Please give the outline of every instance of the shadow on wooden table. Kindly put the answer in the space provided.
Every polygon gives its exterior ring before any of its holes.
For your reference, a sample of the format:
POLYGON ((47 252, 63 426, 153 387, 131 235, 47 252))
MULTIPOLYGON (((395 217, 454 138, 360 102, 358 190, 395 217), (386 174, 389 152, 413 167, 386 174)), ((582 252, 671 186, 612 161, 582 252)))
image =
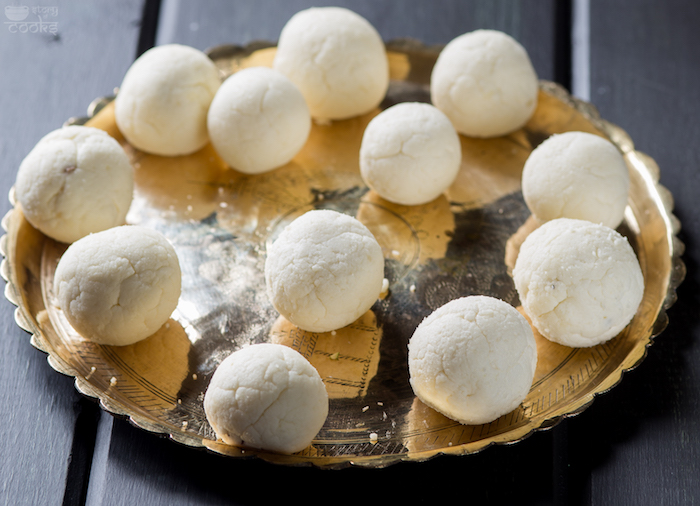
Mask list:
POLYGON ((439 457, 427 462, 399 463, 384 469, 349 468, 340 470, 322 470, 314 468, 283 467, 256 460, 233 459, 182 446, 131 427, 124 420, 114 420, 109 458, 112 462, 107 480, 121 480, 125 486, 136 481, 146 482, 137 490, 147 490, 148 496, 135 498, 140 504, 169 504, 169 499, 190 495, 201 504, 270 504, 292 498, 303 498, 304 503, 343 504, 432 504, 454 499, 455 492, 473 504, 552 504, 551 436, 547 433, 536 434, 515 446, 489 448, 480 454, 458 457, 439 457))
MULTIPOLYGON (((594 500, 591 487, 592 476, 597 476, 596 483, 607 481, 607 486, 619 489, 645 487, 644 469, 657 458, 652 447, 634 447, 635 455, 615 455, 625 453, 625 444, 633 439, 670 441, 661 433, 678 431, 672 427, 693 417, 692 413, 698 409, 689 391, 692 374, 688 354, 696 344, 692 338, 700 323, 700 286, 697 279, 697 265, 689 255, 683 255, 687 271, 685 279, 677 290, 678 300, 668 311, 669 325, 655 340, 642 363, 635 369, 625 374, 620 384, 596 399, 590 408, 578 417, 568 420, 568 441, 569 473, 568 494, 574 501, 569 504, 591 504, 594 500), (633 459, 639 474, 635 483, 625 482, 606 469, 615 458, 633 459), (637 436, 645 432, 643 439, 637 436)), ((682 232, 678 236, 689 252, 695 247, 691 239, 682 232)), ((670 453, 690 447, 688 440, 677 442, 678 448, 667 448, 670 453)), ((690 469, 695 462, 679 463, 680 467, 690 469)), ((692 430, 688 430, 686 439, 691 438, 692 430)), ((690 219, 681 215, 679 220, 690 219)))

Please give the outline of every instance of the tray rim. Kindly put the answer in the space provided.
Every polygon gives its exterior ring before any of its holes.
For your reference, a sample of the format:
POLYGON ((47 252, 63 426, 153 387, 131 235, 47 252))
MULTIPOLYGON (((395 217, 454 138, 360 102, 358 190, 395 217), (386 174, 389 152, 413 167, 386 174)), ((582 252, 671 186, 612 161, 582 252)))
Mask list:
MULTIPOLYGON (((115 401, 106 393, 94 388, 71 367, 53 353, 50 345, 27 308, 21 304, 22 298, 12 262, 14 258, 8 243, 17 212, 21 213, 14 196, 14 186, 10 189, 9 198, 11 208, 2 219, 1 224, 4 233, 0 239, 0 275, 6 282, 4 297, 15 306, 14 317, 16 324, 30 335, 30 345, 47 354, 48 364, 57 372, 74 378, 74 386, 80 394, 99 403, 101 408, 112 415, 127 420, 134 426, 159 436, 168 438, 189 447, 198 448, 217 455, 226 455, 235 458, 256 458, 278 465, 340 469, 351 467, 380 468, 406 461, 423 462, 441 455, 469 455, 478 453, 493 445, 510 445, 520 442, 534 433, 551 429, 564 419, 578 415, 587 409, 599 395, 605 394, 620 383, 624 375, 641 364, 655 340, 665 329, 669 322, 667 311, 677 300, 677 289, 685 278, 686 268, 682 256, 686 245, 677 237, 682 224, 673 213, 673 196, 659 181, 659 168, 653 158, 635 149, 632 139, 622 128, 602 118, 594 105, 572 95, 562 86, 551 81, 539 80, 540 89, 573 108, 600 130, 625 154, 635 154, 647 169, 662 200, 667 223, 671 261, 667 292, 647 341, 623 361, 608 378, 608 386, 587 394, 578 407, 567 413, 544 419, 535 426, 526 425, 526 431, 513 439, 498 441, 480 441, 446 448, 397 454, 388 459, 385 455, 350 457, 306 457, 298 455, 284 455, 256 450, 245 450, 244 454, 233 455, 216 449, 225 445, 215 442, 209 445, 199 438, 191 436, 184 432, 171 432, 167 428, 144 417, 129 412, 128 408, 115 401)), ((438 51, 442 45, 426 45, 414 39, 397 39, 386 43, 387 50, 405 50, 438 51)), ((64 125, 83 124, 113 100, 114 96, 97 97, 90 103, 86 116, 69 118, 64 125)), ((210 56, 217 51, 252 51, 276 45, 267 41, 254 41, 244 46, 224 44, 205 50, 210 56)))

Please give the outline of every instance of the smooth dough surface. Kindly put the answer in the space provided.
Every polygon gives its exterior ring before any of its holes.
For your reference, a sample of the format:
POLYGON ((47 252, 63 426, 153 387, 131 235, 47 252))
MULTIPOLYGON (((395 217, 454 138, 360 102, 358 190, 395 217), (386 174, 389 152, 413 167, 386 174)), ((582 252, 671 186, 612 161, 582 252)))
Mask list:
POLYGON ((22 162, 18 171, 15 187, 16 197, 27 220, 36 228, 48 236, 62 242, 71 243, 89 234, 123 224, 133 198, 134 176, 128 157, 118 142, 102 130, 83 126, 69 126, 53 131, 42 138, 22 162))
POLYGON ((353 322, 370 309, 381 293, 384 277, 384 260, 382 250, 374 236, 363 224, 353 217, 335 211, 325 210, 314 210, 306 213, 290 223, 268 249, 265 270, 266 285, 271 302, 279 313, 301 329, 313 332, 326 332, 341 328, 353 322))
POLYGON ((437 309, 418 326, 409 342, 408 360, 411 385, 417 397, 424 403, 446 416, 463 424, 479 424, 488 423, 513 410, 523 401, 531 388, 537 361, 537 348, 531 327, 523 316, 512 306, 501 300, 484 296, 471 296, 453 300, 437 309))
POLYGON ((471 137, 493 137, 507 134, 522 127, 532 115, 537 104, 538 88, 538 79, 525 49, 509 35, 495 30, 478 30, 461 35, 449 42, 439 55, 431 75, 431 102, 450 118, 458 132, 471 137))
POLYGON ((635 315, 644 293, 644 278, 637 258, 626 238, 611 228, 583 220, 561 218, 547 222, 530 234, 523 243, 513 270, 514 281, 524 310, 540 333, 551 341, 570 347, 588 347, 602 343, 616 336, 626 327, 635 315))
POLYGON ((300 89, 306 100, 313 117, 327 120, 344 119, 363 114, 377 107, 386 94, 389 82, 389 68, 384 44, 376 29, 365 19, 352 11, 339 7, 315 7, 297 12, 287 23, 281 32, 273 67, 287 76, 300 89))
POLYGON ((207 419, 219 438, 228 444, 263 449, 288 454, 298 452, 309 446, 327 418, 328 410, 328 395, 319 374, 312 364, 298 352, 284 345, 266 343, 251 345, 234 352, 219 365, 211 379, 204 398, 204 408, 207 419))
POLYGON ((155 333, 170 317, 177 305, 181 290, 181 272, 178 259, 173 247, 163 235, 156 231, 145 227, 125 225, 89 235, 72 244, 60 259, 54 275, 54 290, 59 306, 75 330, 85 338, 96 343, 121 346, 135 343, 155 333))
POLYGON ((568 132, 549 137, 532 152, 525 163, 522 176, 522 192, 527 205, 534 216, 541 222, 559 218, 569 218, 586 220, 615 228, 622 222, 628 198, 629 184, 629 174, 623 156, 611 142, 599 136, 583 132, 568 132))
POLYGON ((166 156, 190 154, 202 148, 209 140, 207 129, 207 113, 211 102, 221 83, 218 70, 212 60, 199 50, 179 44, 167 44, 150 49, 141 55, 131 66, 125 75, 115 101, 115 119, 120 130, 130 144, 145 152, 166 156))
POLYGON ((371 120, 364 132, 360 152, 360 166, 362 177, 366 184, 386 200, 403 205, 417 205, 432 201, 445 191, 456 178, 461 162, 461 145, 459 137, 447 116, 430 104, 405 102, 390 107, 371 120))
POLYGON ((265 67, 253 67, 236 72, 224 82, 215 95, 208 112, 208 129, 213 147, 226 163, 238 171, 250 174, 265 172, 288 163, 304 146, 311 128, 311 118, 305 99, 293 83, 281 73, 265 67))

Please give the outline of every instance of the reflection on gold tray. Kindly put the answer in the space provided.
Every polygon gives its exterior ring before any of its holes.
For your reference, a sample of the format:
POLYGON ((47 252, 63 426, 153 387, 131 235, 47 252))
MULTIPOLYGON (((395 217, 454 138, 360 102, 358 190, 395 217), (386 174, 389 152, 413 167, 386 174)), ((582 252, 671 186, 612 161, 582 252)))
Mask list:
MULTIPOLYGON (((445 194, 429 204, 411 207, 389 204, 365 187, 357 165, 363 129, 378 110, 355 119, 314 125, 305 148, 290 164, 267 174, 246 176, 227 168, 209 145, 194 155, 172 158, 144 154, 127 145, 115 125, 112 103, 108 99, 92 104, 88 124, 106 130, 124 145, 135 167, 135 198, 127 220, 159 230, 174 243, 183 269, 183 294, 171 321, 147 340, 127 347, 98 346, 81 339, 56 307, 52 287, 54 269, 66 246, 44 237, 27 223, 17 205, 4 219, 2 274, 7 281, 6 297, 17 306, 16 323, 32 334, 32 344, 48 353, 50 365, 73 378, 79 391, 99 399, 106 411, 127 417, 136 425, 194 447, 202 447, 235 457, 254 455, 274 463, 340 468, 350 465, 380 467, 404 460, 424 460, 439 454, 469 454, 495 443, 515 443, 535 430, 553 427, 562 417, 579 413, 643 359, 648 344, 667 324, 666 312, 685 273, 670 194, 658 184, 658 168, 652 159, 636 151, 625 132, 601 119, 592 106, 574 99, 555 84, 542 81, 538 108, 526 127, 510 135, 493 139, 462 138, 463 161, 458 179, 445 194), (522 166, 532 149, 549 135, 570 130, 588 131, 611 139, 623 151, 631 173, 631 195, 621 232, 628 236, 639 257, 646 283, 644 299, 631 325, 611 342, 588 349, 574 349, 554 344, 537 335, 539 360, 532 389, 521 407, 489 424, 470 427, 453 422, 414 399, 408 380, 407 343, 415 327, 430 312, 455 297, 484 293, 520 306, 510 274, 520 243, 534 227, 519 190, 522 166), (313 208, 331 208, 357 217, 375 234, 385 253, 389 293, 354 324, 330 334, 303 332, 278 315, 265 296, 263 270, 265 247, 290 220, 313 208), (218 442, 203 413, 202 398, 212 373, 223 358, 243 345, 265 341, 282 343, 297 349, 317 367, 330 393, 330 415, 311 447, 292 456, 235 448, 218 442)), ((429 74, 439 50, 404 41, 389 44, 392 83, 382 108, 403 101, 429 101, 429 74)), ((227 46, 209 51, 225 76, 245 66, 270 65, 275 47, 262 43, 244 48, 227 46)))

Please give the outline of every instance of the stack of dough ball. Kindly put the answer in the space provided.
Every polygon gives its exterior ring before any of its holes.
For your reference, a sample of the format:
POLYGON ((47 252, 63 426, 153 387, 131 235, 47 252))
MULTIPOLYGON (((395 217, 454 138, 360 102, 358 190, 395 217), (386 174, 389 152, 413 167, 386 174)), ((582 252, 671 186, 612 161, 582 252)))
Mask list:
POLYGON ((266 343, 251 345, 233 353, 220 364, 212 377, 204 398, 204 408, 207 419, 219 438, 228 444, 262 449, 287 454, 298 452, 309 446, 327 418, 328 410, 328 395, 319 374, 312 364, 298 352, 283 345, 266 343))
POLYGON ((524 310, 540 333, 553 342, 572 347, 588 347, 605 342, 620 333, 633 318, 643 297, 644 281, 639 262, 626 238, 611 228, 583 220, 562 218, 547 222, 529 235, 523 243, 513 270, 514 281, 524 310))
POLYGON ((479 30, 459 36, 448 43, 439 55, 431 75, 431 101, 450 118, 458 132, 471 137, 492 137, 504 135, 521 128, 531 117, 537 104, 538 80, 526 51, 517 41, 502 32, 491 30, 479 30))
POLYGON ((195 152, 208 143, 207 124, 207 113, 211 102, 221 83, 218 70, 212 60, 199 50, 178 44, 169 44, 155 47, 145 52, 131 65, 124 78, 116 98, 115 117, 119 129, 131 145, 145 152, 165 156, 185 155, 195 152))
POLYGON ((61 242, 70 243, 90 234, 123 224, 133 198, 134 175, 128 157, 118 142, 102 130, 81 126, 69 126, 54 131, 42 138, 22 162, 18 171, 15 187, 16 197, 27 220, 36 228, 48 236, 61 242))
POLYGON ((273 67, 289 77, 301 91, 307 101, 312 117, 325 120, 344 119, 366 113, 378 106, 385 96, 389 82, 388 60, 382 39, 372 25, 362 17, 348 9, 337 7, 322 7, 303 10, 297 13, 287 22, 280 35, 273 67))
POLYGON ((524 317, 512 306, 501 300, 484 296, 471 296, 454 300, 437 309, 418 326, 408 345, 408 361, 411 385, 416 395, 422 402, 446 416, 463 424, 479 424, 488 423, 513 410, 524 400, 531 387, 537 363, 537 348, 531 327, 524 317))
POLYGON ((81 336, 95 343, 121 346, 135 343, 155 333, 170 317, 177 305, 181 290, 181 271, 174 248, 163 235, 156 231, 140 226, 125 225, 87 236, 73 243, 62 256, 55 271, 54 282, 54 291, 56 298, 68 321, 81 336))
POLYGON ((582 132, 568 132, 549 137, 532 152, 525 163, 522 176, 522 193, 528 207, 537 220, 543 222, 558 218, 582 219, 616 228, 623 220, 629 189, 629 174, 623 156, 611 142, 599 136, 582 132))
POLYGON ((382 250, 372 233, 355 218, 338 212, 327 210, 316 210, 305 213, 287 226, 268 250, 265 266, 266 285, 272 303, 279 313, 301 329, 312 332, 326 332, 341 328, 353 322, 370 309, 381 293, 384 279, 384 260, 382 250))
POLYGON ((279 72, 263 67, 255 67, 242 70, 229 77, 219 89, 212 102, 208 114, 208 129, 213 147, 226 163, 243 173, 254 174, 265 172, 288 163, 304 146, 311 128, 311 118, 305 99, 293 83, 279 72))
POLYGON ((366 184, 386 200, 403 205, 416 205, 430 202, 444 192, 456 178, 461 162, 461 146, 459 137, 447 116, 432 105, 421 103, 400 103, 385 110, 370 121, 364 132, 360 152, 360 166, 362 177, 366 184))

